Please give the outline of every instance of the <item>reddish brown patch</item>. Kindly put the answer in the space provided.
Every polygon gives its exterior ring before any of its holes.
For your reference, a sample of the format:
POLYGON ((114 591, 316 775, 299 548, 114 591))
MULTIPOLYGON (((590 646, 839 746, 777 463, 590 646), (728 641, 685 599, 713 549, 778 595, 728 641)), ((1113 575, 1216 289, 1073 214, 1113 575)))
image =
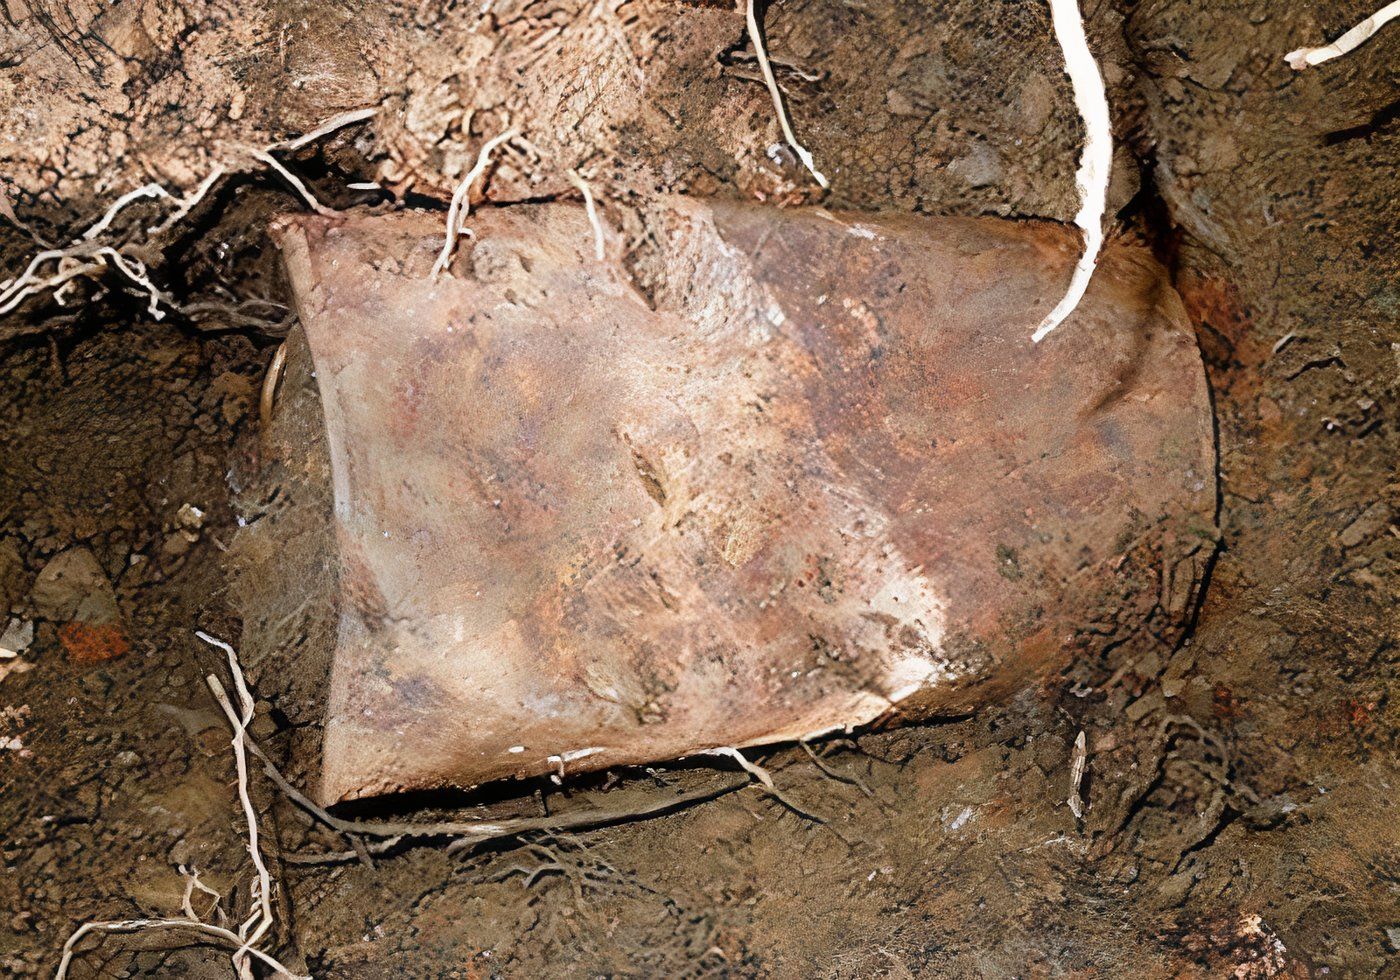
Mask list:
POLYGON ((1328 706, 1317 709, 1312 715, 1317 736, 1324 739, 1338 738, 1350 732, 1363 733, 1374 724, 1374 713, 1378 704, 1377 700, 1364 698, 1351 698, 1333 702, 1328 706))
POLYGON ((1216 683, 1213 692, 1213 714, 1220 719, 1232 721, 1237 719, 1243 715, 1244 711, 1242 702, 1229 688, 1222 684, 1216 683))
POLYGON ((82 663, 102 662, 118 658, 128 653, 131 646, 120 624, 94 625, 72 622, 61 626, 57 634, 71 661, 82 663))
POLYGON ((1350 699, 1347 703, 1349 721, 1352 728, 1360 729, 1368 727, 1372 721, 1372 716, 1378 703, 1374 700, 1350 699))
POLYGON ((1217 390, 1237 388, 1241 384, 1257 384, 1258 372, 1254 369, 1263 363, 1269 353, 1269 348, 1255 331, 1251 313, 1243 303, 1234 284, 1222 278, 1206 276, 1187 269, 1178 276, 1177 287, 1196 333, 1204 360, 1217 390))

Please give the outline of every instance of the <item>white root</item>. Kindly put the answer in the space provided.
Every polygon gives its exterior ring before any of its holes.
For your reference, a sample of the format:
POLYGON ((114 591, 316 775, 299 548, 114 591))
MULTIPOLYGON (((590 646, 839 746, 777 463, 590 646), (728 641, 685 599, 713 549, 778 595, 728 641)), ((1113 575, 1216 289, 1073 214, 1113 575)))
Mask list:
POLYGON ((569 170, 566 175, 573 186, 578 189, 583 197, 587 216, 592 228, 594 236, 596 259, 601 262, 606 258, 605 243, 605 236, 596 205, 594 196, 589 185, 577 171, 569 170))
POLYGON ((177 867, 178 872, 186 879, 186 886, 182 901, 182 908, 189 920, 197 922, 203 921, 193 908, 192 899, 196 890, 212 897, 214 901, 210 911, 217 910, 222 900, 221 894, 201 881, 198 869, 192 866, 188 867, 180 863, 177 867))
POLYGON ((454 193, 449 206, 443 247, 432 269, 432 275, 435 279, 451 262, 456 242, 462 231, 462 225, 470 211, 470 189, 490 166, 492 154, 498 146, 516 137, 518 133, 513 127, 487 141, 480 150, 475 164, 459 184, 454 193))
POLYGON ((257 905, 238 931, 243 943, 233 955, 233 962, 240 975, 251 975, 248 962, 250 952, 274 924, 271 897, 272 888, 271 877, 261 853, 257 815, 249 791, 246 742, 246 731, 254 716, 255 703, 247 687, 234 649, 228 644, 201 631, 196 631, 197 638, 225 652, 233 678, 241 712, 237 720, 231 744, 234 752, 240 801, 243 809, 249 835, 248 848, 257 876, 255 891, 257 905))
POLYGON ((1376 34, 1386 23, 1400 16, 1400 0, 1394 0, 1347 31, 1331 43, 1318 47, 1303 47, 1285 54, 1285 61, 1296 71, 1301 71, 1345 55, 1363 44, 1376 34))
POLYGON ((159 307, 162 302, 169 306, 175 306, 170 298, 161 292, 148 278, 144 264, 137 259, 125 256, 112 247, 103 247, 98 250, 98 256, 105 260, 110 259, 111 263, 131 281, 145 290, 148 297, 148 312, 157 321, 164 318, 164 311, 159 307))
POLYGON ((865 782, 854 774, 841 772, 834 768, 813 749, 809 741, 802 739, 798 739, 798 743, 814 764, 822 773, 839 782, 855 786, 868 798, 874 798, 875 794, 865 782))
POLYGON ((114 267, 135 284, 141 287, 149 297, 149 311, 157 321, 165 315, 159 304, 171 302, 147 277, 144 263, 107 246, 96 248, 80 242, 64 249, 49 249, 35 255, 19 277, 0 285, 0 315, 12 311, 29 295, 54 289, 57 296, 71 279, 98 274, 107 267, 114 267), (43 277, 37 273, 38 268, 49 261, 56 261, 55 272, 43 277), (80 258, 95 258, 97 261, 81 262, 80 258))
MULTIPOLYGON (((254 716, 255 703, 247 686, 235 652, 230 645, 201 631, 196 631, 196 637, 225 652, 242 713, 236 715, 225 696, 223 702, 234 733, 231 742, 234 753, 239 796, 249 835, 248 849, 257 877, 253 890, 254 909, 237 931, 200 921, 192 906, 191 897, 196 888, 220 901, 218 893, 199 882, 197 872, 179 868, 187 883, 182 905, 186 918, 156 918, 100 921, 84 923, 65 942, 54 980, 65 980, 78 943, 91 933, 125 933, 142 931, 185 930, 216 939, 233 948, 231 958, 239 977, 249 980, 253 977, 251 962, 254 958, 272 969, 276 976, 300 980, 313 980, 307 976, 295 973, 256 946, 275 923, 271 902, 272 881, 261 852, 257 814, 250 797, 247 761, 247 728, 254 716)), ((210 675, 211 687, 219 683, 210 675)))
POLYGON ((746 15, 747 27, 763 77, 770 93, 784 138, 794 152, 819 185, 824 189, 830 187, 827 178, 815 168, 812 154, 797 140, 788 117, 781 92, 776 80, 766 50, 756 12, 756 0, 746 0, 746 15))
POLYGON ((192 192, 181 199, 177 209, 160 224, 147 229, 148 234, 161 234, 168 230, 189 214, 208 193, 219 179, 227 172, 225 166, 221 164, 216 166, 192 192))
MULTIPOLYGON (((540 817, 507 818, 497 821, 452 821, 428 823, 407 823, 349 820, 337 817, 318 805, 286 778, 254 740, 248 740, 247 747, 263 764, 264 772, 292 802, 324 825, 351 838, 372 837, 392 846, 401 840, 434 837, 456 838, 456 843, 468 845, 538 831, 581 830, 662 814, 686 805, 718 797, 748 784, 747 780, 668 797, 640 807, 614 811, 591 810, 540 817)), ((232 725, 237 723, 237 716, 227 695, 216 677, 206 678, 213 695, 232 725)))
POLYGON ((826 823, 824 819, 800 806, 784 794, 775 784, 771 776, 765 768, 749 760, 737 748, 728 746, 709 749, 698 754, 731 758, 737 762, 746 772, 760 783, 766 792, 783 805, 799 816, 817 823, 826 823))
POLYGON ((733 758, 747 772, 759 781, 762 785, 771 790, 776 788, 771 776, 765 768, 747 759, 736 747, 717 747, 705 751, 703 754, 733 758))
POLYGON ((1074 222, 1084 233, 1084 248, 1072 274, 1066 293, 1033 333, 1032 340, 1038 343, 1074 312, 1084 295, 1096 266, 1098 255, 1103 243, 1103 225, 1112 160, 1112 136, 1108 105, 1103 79, 1088 43, 1077 0, 1049 0, 1055 36, 1063 52, 1077 108, 1084 123, 1086 134, 1076 178, 1081 205, 1074 222))
POLYGON ((275 171, 294 188, 312 210, 323 216, 332 217, 337 216, 338 212, 321 204, 301 180, 267 151, 247 146, 246 150, 252 157, 275 171))
MULTIPOLYGON (((84 923, 65 942, 59 964, 55 974, 55 980, 65 980, 78 943, 86 936, 93 933, 126 933, 142 931, 185 930, 211 937, 233 947, 241 947, 243 940, 235 933, 227 928, 183 918, 169 919, 157 918, 101 921, 84 923)), ((276 976, 297 980, 314 980, 309 976, 295 973, 270 955, 252 948, 248 953, 269 967, 276 976)))
MULTIPOLYGON (((161 303, 175 309, 175 304, 150 281, 144 263, 115 247, 95 247, 121 211, 138 200, 156 198, 179 202, 176 208, 162 223, 145 229, 150 236, 164 233, 189 214, 230 170, 228 165, 218 164, 190 194, 177 199, 159 184, 148 184, 120 196, 107 209, 74 243, 64 248, 47 248, 33 256, 24 271, 14 278, 0 282, 0 314, 10 313, 31 295, 58 290, 79 276, 96 276, 113 266, 148 295, 152 317, 162 319, 161 303), (42 276, 38 271, 46 262, 57 262, 54 273, 42 276), (97 260, 78 263, 83 258, 97 260)), ((260 149, 246 147, 240 148, 254 159, 280 174, 317 213, 333 217, 337 212, 320 204, 301 180, 270 154, 270 150, 296 150, 345 126, 373 117, 379 109, 369 108, 344 113, 328 120, 302 136, 260 149)), ((33 234, 14 214, 7 199, 0 197, 0 215, 33 234)))
POLYGON ((310 131, 298 137, 272 144, 266 149, 275 150, 294 151, 310 144, 325 136, 349 125, 370 119, 378 113, 378 107, 368 107, 342 113, 327 120, 310 131))
POLYGON ((146 198, 159 197, 170 199, 171 195, 160 184, 150 183, 119 197, 109 208, 102 218, 83 233, 82 240, 90 241, 106 230, 119 212, 134 201, 146 198))
POLYGON ((68 249, 49 249, 36 254, 22 273, 14 279, 0 283, 0 314, 8 313, 20 305, 28 296, 51 289, 58 289, 73 278, 102 270, 106 265, 101 262, 80 263, 64 268, 64 260, 74 257, 74 252, 68 249), (47 276, 37 276, 37 270, 42 264, 55 259, 59 264, 57 271, 47 276))

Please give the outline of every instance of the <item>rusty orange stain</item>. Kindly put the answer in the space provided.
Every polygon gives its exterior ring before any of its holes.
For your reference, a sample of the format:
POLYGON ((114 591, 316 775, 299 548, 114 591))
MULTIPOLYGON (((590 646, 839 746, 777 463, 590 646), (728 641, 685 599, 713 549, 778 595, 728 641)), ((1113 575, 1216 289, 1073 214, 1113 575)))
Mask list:
POLYGON ((130 652, 130 644, 122 627, 118 624, 93 625, 79 622, 70 622, 61 627, 58 632, 59 639, 71 660, 80 663, 96 663, 120 658, 130 652))

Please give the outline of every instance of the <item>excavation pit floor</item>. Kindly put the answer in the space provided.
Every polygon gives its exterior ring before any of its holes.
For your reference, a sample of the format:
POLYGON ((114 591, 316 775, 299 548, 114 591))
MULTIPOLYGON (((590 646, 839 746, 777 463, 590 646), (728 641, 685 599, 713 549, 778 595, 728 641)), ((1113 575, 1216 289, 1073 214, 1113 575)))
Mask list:
MULTIPOLYGON (((1090 15, 1121 142, 1110 203, 1118 233, 1146 241, 1172 273, 1205 359, 1219 438, 1220 544, 1188 636, 1126 659, 1107 651, 973 715, 817 743, 757 753, 782 801, 721 759, 384 800, 346 813, 388 819, 539 816, 628 809, 662 794, 719 794, 646 820, 455 847, 443 839, 403 841, 364 861, 253 772, 280 924, 267 946, 291 967, 323 977, 529 977, 1394 976, 1400 962, 1400 642, 1400 537, 1395 460, 1400 457, 1400 134, 1394 111, 1400 28, 1335 62, 1294 75, 1281 54, 1342 30, 1369 11, 1361 2, 1324 14, 1308 4, 1105 3, 1090 15), (1079 733, 1087 750, 1082 821, 1066 805, 1079 733)), ((0 665, 0 974, 51 977, 66 937, 84 921, 179 914, 192 867, 232 921, 247 913, 251 880, 227 726, 204 681, 225 664, 193 631, 238 641, 236 533, 278 505, 265 491, 258 397, 281 335, 266 324, 174 317, 151 323, 144 299, 112 284, 64 307, 36 301, 0 319, 0 629, 19 654, 0 665), (59 628, 79 608, 85 631, 59 628)), ((767 37, 814 152, 837 180, 823 199, 789 161, 764 162, 772 110, 742 36, 742 13, 709 5, 641 4, 639 69, 663 79, 643 104, 608 91, 578 132, 607 159, 595 176, 616 193, 603 212, 631 236, 628 181, 765 202, 1061 220, 1074 213, 1071 161, 1078 131, 1042 15, 957 2, 936 22, 906 4, 830 5, 773 3, 767 37)), ((294 160, 316 193, 338 208, 365 203, 344 185, 401 171, 414 206, 441 206, 487 131, 436 125, 463 51, 486 61, 459 10, 434 25, 391 3, 353 19, 314 3, 275 57, 221 68, 214 29, 194 34, 183 67, 159 55, 186 26, 178 17, 95 27, 129 60, 99 80, 84 64, 107 57, 93 43, 30 44, 42 26, 26 20, 15 47, 61 83, 3 90, 24 137, 3 151, 19 212, 42 230, 85 228, 111 198, 94 190, 99 175, 135 188, 146 165, 186 190, 205 174, 216 138, 274 139, 354 105, 399 101, 371 137, 348 133, 294 160), (165 131, 172 88, 187 84, 182 113, 218 118, 197 148, 165 131), (348 105, 287 80, 335 73, 348 105)), ((277 214, 306 206, 273 177, 247 175, 210 202, 154 275, 190 301, 219 288, 286 300, 264 232, 277 214)), ((85 942, 71 976, 232 977, 229 951, 169 932, 85 942)), ((320 734, 275 694, 271 671, 296 672, 295 646, 280 661, 248 665, 260 697, 253 733, 302 786, 320 734)), ((563 69, 501 100, 522 124, 582 106, 563 69)), ((503 171, 484 206, 574 193, 562 175, 584 151, 540 183, 503 171)), ((521 34, 499 71, 510 78, 548 24, 523 18, 500 28, 521 34)), ((35 244, 1 221, 3 269, 21 268, 35 244)), ((584 41, 551 34, 565 65, 584 41)), ((217 922, 209 895, 195 891, 194 909, 217 922)), ((275 50, 278 24, 251 30, 275 50)))

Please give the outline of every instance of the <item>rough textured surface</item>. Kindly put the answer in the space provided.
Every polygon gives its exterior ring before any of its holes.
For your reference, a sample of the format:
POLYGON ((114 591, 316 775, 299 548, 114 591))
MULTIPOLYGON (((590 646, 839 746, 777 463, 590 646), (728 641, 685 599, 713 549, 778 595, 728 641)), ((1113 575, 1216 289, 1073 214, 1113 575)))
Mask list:
MULTIPOLYGON (((283 157, 323 202, 336 206, 449 197, 488 139, 515 125, 532 149, 508 151, 474 195, 506 203, 574 193, 565 173, 577 167, 637 247, 648 239, 634 212, 659 190, 779 203, 823 200, 834 206, 942 213, 950 210, 1068 219, 1077 210, 1073 182, 1077 121, 1046 10, 1034 3, 959 4, 936 18, 914 4, 771 3, 763 16, 768 48, 796 126, 836 185, 824 196, 784 144, 738 6, 688 0, 504 0, 483 4, 364 3, 231 5, 215 0, 56 4, 46 0, 11 10, 12 29, 0 37, 0 187, 19 217, 58 243, 90 226, 116 197, 155 179, 177 194, 189 191, 218 165, 238 172, 178 227, 155 236, 145 230, 173 206, 165 200, 140 201, 118 218, 109 237, 146 261, 157 284, 205 305, 204 326, 248 326, 248 320, 206 305, 279 297, 264 217, 248 190, 291 191, 283 180, 252 161, 245 150, 307 131, 345 109, 379 106, 377 118, 283 157), (347 183, 379 179, 386 191, 349 190, 347 183)), ((37 245, 0 219, 0 256, 6 267, 24 264, 37 245)), ((1137 188, 1137 167, 1124 150, 1115 173, 1114 204, 1125 204, 1137 188)), ((1108 75, 1125 131, 1138 103, 1111 61, 1108 75)), ((1106 50, 1115 50, 1117 14, 1105 5, 1095 35, 1106 50)), ((0 339, 43 322, 37 318, 0 318, 0 339)), ((81 281, 66 298, 70 307, 93 289, 81 281)), ((43 296, 27 302, 30 309, 52 309, 43 296)))
MULTIPOLYGON (((81 0, 63 8, 46 0, 8 11, 12 27, 0 37, 0 118, 14 138, 0 143, 0 159, 24 210, 121 194, 152 178, 186 190, 243 144, 260 145, 303 131, 346 109, 383 104, 375 130, 379 177, 399 189, 442 195, 471 167, 480 141, 515 121, 545 156, 541 161, 508 165, 497 192, 507 200, 568 191, 564 170, 576 166, 625 195, 656 185, 703 194, 722 189, 774 200, 819 193, 783 144, 738 5, 682 0, 498 0, 489 4, 366 3, 233 5, 219 0, 153 0, 112 6, 81 0)), ((845 202, 935 210, 948 189, 971 194, 986 209, 1072 214, 1072 149, 1076 120, 1044 7, 1010 0, 950 9, 938 18, 911 4, 773 3, 764 18, 770 53, 800 131, 809 135, 845 202), (1019 48, 1015 61, 1000 59, 1009 40, 1019 48), (945 88, 981 96, 949 100, 945 88)))
POLYGON ((1168 629, 1183 622, 1215 537, 1214 441, 1204 375, 1179 302, 1144 251, 1122 246, 1111 254, 1070 331, 1037 347, 1028 338, 1073 258, 1074 238, 1057 228, 986 220, 887 217, 676 201, 665 207, 671 286, 651 309, 618 262, 596 262, 582 209, 571 205, 517 206, 476 214, 451 277, 429 277, 442 223, 433 215, 297 220, 280 233, 322 392, 331 459, 341 596, 321 789, 327 799, 664 760, 717 746, 785 741, 872 722, 896 707, 958 715, 1027 684, 1083 646, 1092 624, 1118 623, 1098 643, 1140 630, 1156 608, 1168 629), (1149 555, 1162 580, 1143 582, 1131 573, 1149 555))
MULTIPOLYGON (((471 854, 428 841, 361 865, 255 775, 253 788, 280 883, 278 955, 321 978, 609 976, 890 978, 929 977, 1387 977, 1396 973, 1400 872, 1399 529, 1400 283, 1400 24, 1349 56, 1298 76, 1281 59, 1301 43, 1336 35, 1375 9, 1376 0, 1118 0, 1083 5, 1110 84, 1126 202, 1140 167, 1143 192, 1116 218, 1152 243, 1170 270, 1200 339, 1220 423, 1223 543, 1193 629, 1076 657, 1061 675, 969 716, 817 744, 831 778, 798 748, 755 752, 786 797, 827 822, 806 821, 756 789, 636 826, 537 837, 471 854), (1072 746, 1082 728, 1089 748, 1082 824, 1066 808, 1072 746)), ((273 349, 257 332, 219 337, 146 322, 139 298, 79 288, 63 309, 33 303, 1 322, 0 376, 0 612, 34 624, 34 638, 0 685, 0 742, 16 736, 29 754, 0 751, 0 971, 51 978, 61 944, 78 921, 180 912, 180 863, 195 863, 234 921, 247 914, 250 878, 222 717, 202 681, 220 659, 189 636, 197 626, 238 643, 260 699, 256 732, 300 785, 313 785, 321 734, 310 691, 337 619, 318 534, 331 510, 314 380, 293 339, 271 431, 248 410, 273 349), (52 623, 36 621, 31 589, 46 562, 70 547, 88 547, 107 571, 132 638, 129 655, 102 663, 71 661, 52 623), (284 559, 248 576, 239 561, 252 528, 284 559), (196 544, 176 524, 184 501, 208 512, 196 544), (268 616, 240 637, 240 608, 268 616)), ((229 136, 255 143, 314 125, 377 71, 403 100, 453 74, 476 3, 429 5, 421 28, 395 4, 243 3, 229 17, 200 2, 42 3, 9 4, 29 41, 0 57, 4 177, 20 180, 30 158, 39 196, 15 198, 20 217, 81 230, 117 191, 169 173, 156 158, 187 153, 197 175, 229 136), (97 59, 114 59, 83 26, 100 12, 147 21, 149 42, 120 88, 67 57, 81 39, 97 59), (207 113, 200 48, 221 48, 246 89, 241 123, 207 113), (410 54, 422 74, 404 77, 396 50, 410 54), (11 122, 24 112, 53 135, 11 122)), ((797 128, 857 206, 957 214, 1072 215, 1074 116, 1035 2, 773 0, 764 21, 797 128), (879 109, 890 91, 905 113, 892 131, 879 109)), ((237 180, 191 218, 152 275, 189 296, 287 299, 265 231, 270 213, 303 207, 275 177, 237 180)), ((684 176, 699 149, 721 162, 748 137, 764 152, 776 133, 734 10, 661 2, 652 29, 728 59, 703 60, 741 108, 735 118, 650 94, 680 120, 660 160, 684 176)), ((401 800, 402 819, 572 812, 734 778, 696 765, 626 770, 401 800)), ((499 123, 466 72, 422 99, 420 187, 437 188, 499 123), (466 137, 461 128, 463 96, 479 109, 466 137)), ((104 940, 74 964, 74 976, 232 977, 225 950, 170 943, 170 936, 104 940)), ((374 176, 386 157, 375 123, 288 158, 325 203, 365 201, 344 183, 374 176)), ((582 166, 617 226, 625 195, 592 160, 582 166)), ((577 66, 552 52, 517 82, 553 84, 577 66)), ((0 220, 5 276, 35 246, 0 220)), ((141 227, 160 206, 145 202, 121 216, 118 232, 141 227)), ((749 194, 720 172, 692 193, 749 194)), ((675 91, 703 94, 710 82, 676 78, 675 91)), ((508 187, 504 167, 486 188, 493 201, 508 187)), ((573 103, 596 115, 608 101, 573 103)))

